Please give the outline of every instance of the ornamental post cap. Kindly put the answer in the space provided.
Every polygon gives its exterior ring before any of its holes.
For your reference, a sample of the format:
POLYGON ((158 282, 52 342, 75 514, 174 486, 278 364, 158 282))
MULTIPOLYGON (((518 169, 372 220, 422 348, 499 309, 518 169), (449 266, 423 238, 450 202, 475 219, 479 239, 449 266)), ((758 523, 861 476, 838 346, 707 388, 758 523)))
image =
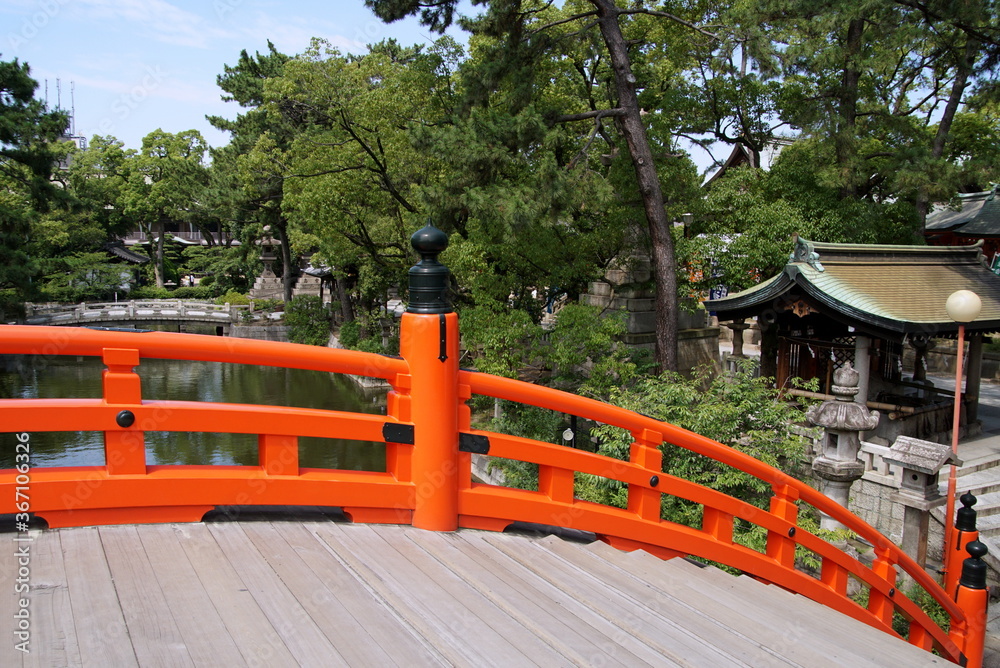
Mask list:
POLYGON ((945 305, 946 312, 951 319, 959 323, 969 323, 975 320, 979 316, 982 306, 981 298, 974 292, 964 289, 953 292, 948 298, 945 305))
POLYGON ((421 260, 409 270, 409 303, 407 307, 407 313, 430 314, 441 314, 453 312, 448 296, 449 280, 450 273, 446 266, 437 261, 437 256, 448 247, 448 236, 429 221, 426 225, 411 236, 411 245, 421 256, 421 260))
POLYGON ((417 252, 421 254, 422 259, 431 259, 424 256, 432 255, 435 256, 447 248, 449 239, 447 234, 437 228, 428 220, 427 224, 411 236, 411 245, 417 252))

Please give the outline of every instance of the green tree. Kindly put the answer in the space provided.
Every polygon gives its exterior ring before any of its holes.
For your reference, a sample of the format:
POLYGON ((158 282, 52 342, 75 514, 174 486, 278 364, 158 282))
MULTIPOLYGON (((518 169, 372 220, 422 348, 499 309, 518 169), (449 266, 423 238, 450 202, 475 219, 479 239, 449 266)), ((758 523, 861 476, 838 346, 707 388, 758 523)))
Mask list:
MULTIPOLYGON (((511 92, 514 109, 523 108, 549 80, 537 76, 545 71, 534 64, 547 58, 563 39, 589 39, 588 30, 596 28, 612 76, 608 79, 610 104, 601 108, 575 109, 552 120, 562 122, 614 119, 615 128, 628 156, 639 204, 645 218, 656 286, 656 353, 658 363, 665 369, 677 369, 677 278, 671 220, 658 166, 669 160, 658 160, 650 138, 650 129, 639 101, 639 93, 648 81, 638 82, 627 33, 634 24, 642 29, 642 22, 633 18, 655 17, 690 27, 692 22, 676 14, 661 11, 644 3, 634 3, 625 9, 611 0, 590 0, 586 3, 567 3, 561 10, 549 9, 543 2, 498 0, 484 3, 486 11, 474 20, 464 19, 462 25, 476 36, 482 36, 489 46, 489 56, 476 71, 479 87, 507 87, 511 92)), ((382 20, 391 21, 419 12, 421 21, 435 30, 442 30, 453 21, 457 0, 444 0, 427 5, 416 0, 365 0, 382 20)), ((669 138, 655 147, 670 146, 669 138)), ((638 36, 637 41, 645 47, 646 41, 638 36)))
POLYGON ((137 221, 153 241, 153 265, 156 288, 164 288, 164 248, 167 222, 190 220, 194 213, 193 209, 205 187, 207 174, 202 161, 207 147, 200 133, 193 129, 175 134, 157 129, 144 137, 141 151, 128 158, 128 174, 121 193, 124 213, 137 221))
POLYGON ((211 187, 216 215, 228 224, 242 244, 240 253, 244 262, 251 262, 250 254, 264 234, 264 227, 279 243, 284 301, 290 301, 295 282, 297 265, 288 231, 288 221, 283 209, 284 175, 280 163, 276 165, 258 155, 252 158, 247 155, 258 145, 273 147, 279 153, 287 148, 299 119, 284 117, 280 114, 268 114, 265 105, 265 83, 281 75, 290 56, 280 53, 269 40, 267 53, 256 52, 253 56, 242 50, 235 66, 225 65, 223 74, 217 76, 217 84, 224 91, 223 100, 237 103, 245 110, 232 120, 217 116, 206 116, 212 126, 230 133, 232 139, 228 145, 212 151, 211 187))
POLYGON ((43 102, 34 98, 37 82, 31 78, 29 65, 15 61, 0 61, 0 290, 10 291, 21 302, 33 292, 32 278, 40 271, 36 259, 28 250, 32 224, 40 214, 63 205, 64 193, 52 183, 51 178, 60 158, 65 156, 67 150, 57 142, 69 124, 64 112, 48 110, 43 102))

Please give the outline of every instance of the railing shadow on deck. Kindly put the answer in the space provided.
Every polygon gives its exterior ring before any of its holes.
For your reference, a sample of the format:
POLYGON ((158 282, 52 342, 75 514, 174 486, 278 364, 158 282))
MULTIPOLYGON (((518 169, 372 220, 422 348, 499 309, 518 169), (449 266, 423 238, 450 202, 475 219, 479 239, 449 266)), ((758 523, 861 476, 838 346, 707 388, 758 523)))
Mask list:
MULTIPOLYGON (((93 431, 105 433, 105 466, 30 468, 28 457, 17 459, 19 468, 0 471, 0 512, 42 516, 52 527, 98 524, 197 521, 217 506, 275 505, 338 506, 355 522, 410 524, 427 530, 450 531, 462 527, 501 531, 514 522, 529 522, 592 532, 605 542, 625 550, 644 549, 663 558, 695 556, 734 567, 760 580, 782 586, 891 634, 896 613, 909 621, 908 642, 957 662, 980 666, 984 642, 987 591, 964 578, 955 599, 901 549, 856 516, 801 481, 732 448, 672 425, 600 402, 532 384, 459 369, 458 317, 435 296, 441 289, 415 282, 411 269, 410 308, 401 321, 400 358, 293 344, 157 332, 138 333, 41 326, 0 326, 0 354, 98 356, 104 361, 102 398, 0 399, 0 417, 4 432, 93 431), (390 385, 386 416, 286 407, 142 399, 137 368, 143 358, 207 361, 307 369, 385 379, 390 385), (570 448, 472 428, 468 401, 474 394, 503 399, 566 413, 628 430, 634 438, 628 462, 570 448), (144 431, 257 434, 259 458, 258 466, 146 465, 144 431), (692 451, 758 477, 774 490, 767 510, 663 472, 660 447, 665 443, 692 451), (386 443, 385 472, 300 468, 297 438, 312 436, 386 443), (799 503, 806 503, 837 520, 875 547, 875 560, 871 567, 799 526, 799 503), (470 473, 473 452, 538 464, 538 491, 520 490, 474 482, 470 473), (629 489, 626 509, 575 499, 574 478, 578 472, 622 482, 629 489), (947 632, 896 587, 899 569, 933 597, 951 619, 947 632), (702 524, 698 529, 661 519, 661 499, 665 493, 702 505, 702 524), (733 526, 737 518, 766 530, 766 550, 761 553, 733 542, 733 526), (796 568, 796 548, 811 551, 822 565, 818 577, 796 568), (847 596, 851 578, 868 590, 866 607, 847 596)), ((424 258, 419 266, 437 273, 436 255, 414 243, 424 258)))

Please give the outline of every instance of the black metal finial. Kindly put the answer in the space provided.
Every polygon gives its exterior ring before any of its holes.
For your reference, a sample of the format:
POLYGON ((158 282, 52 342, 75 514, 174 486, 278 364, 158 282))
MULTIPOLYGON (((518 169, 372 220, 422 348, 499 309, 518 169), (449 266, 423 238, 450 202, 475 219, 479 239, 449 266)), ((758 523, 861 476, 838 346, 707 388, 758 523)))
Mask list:
POLYGON ((409 303, 406 312, 424 314, 452 313, 452 308, 447 296, 450 271, 436 259, 440 253, 448 247, 448 236, 429 221, 427 225, 412 235, 410 244, 421 256, 420 262, 409 270, 409 303))
POLYGON ((987 588, 987 565, 983 558, 988 552, 988 547, 977 539, 969 543, 966 547, 966 551, 970 554, 970 558, 963 560, 962 572, 959 584, 965 588, 981 590, 987 588))
POLYGON ((956 515, 955 528, 961 531, 969 532, 976 531, 977 513, 972 507, 977 503, 977 499, 971 492, 966 492, 959 499, 963 507, 957 510, 956 515))

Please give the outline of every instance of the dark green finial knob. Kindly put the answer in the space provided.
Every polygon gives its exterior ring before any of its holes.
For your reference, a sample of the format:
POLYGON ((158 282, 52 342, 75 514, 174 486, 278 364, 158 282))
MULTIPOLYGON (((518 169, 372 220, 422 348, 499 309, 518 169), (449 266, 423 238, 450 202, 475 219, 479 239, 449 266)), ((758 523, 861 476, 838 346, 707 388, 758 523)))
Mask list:
POLYGON ((976 540, 969 543, 965 548, 971 557, 964 560, 962 568, 962 572, 959 585, 971 589, 975 589, 979 590, 987 588, 987 565, 983 558, 988 552, 988 547, 980 541, 976 540))
POLYGON ((421 256, 420 262, 409 270, 409 303, 406 312, 424 314, 437 314, 453 312, 448 298, 449 270, 437 260, 439 253, 446 249, 448 244, 448 236, 428 221, 427 225, 412 235, 410 244, 421 256))
POLYGON ((977 503, 977 499, 973 494, 966 492, 959 499, 963 506, 956 513, 955 528, 961 531, 971 532, 976 530, 977 514, 973 507, 977 503))

